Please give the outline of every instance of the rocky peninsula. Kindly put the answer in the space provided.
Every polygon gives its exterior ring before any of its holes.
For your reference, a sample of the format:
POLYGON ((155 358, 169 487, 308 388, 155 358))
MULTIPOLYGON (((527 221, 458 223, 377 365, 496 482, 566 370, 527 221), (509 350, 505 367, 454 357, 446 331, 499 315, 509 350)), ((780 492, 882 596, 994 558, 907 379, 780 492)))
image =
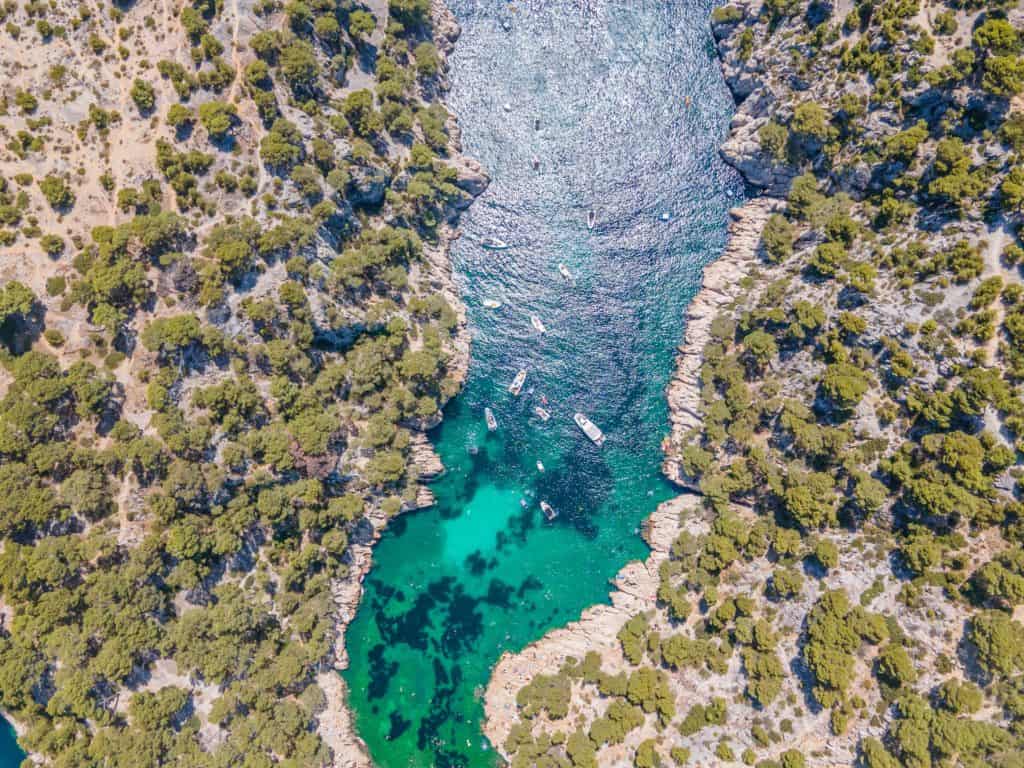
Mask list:
POLYGON ((683 765, 836 766, 1016 765, 1022 755, 1020 689, 1024 664, 1024 562, 1020 525, 1021 335, 1021 169, 1022 20, 1016 3, 751 1, 722 5, 711 16, 711 28, 737 111, 722 155, 746 177, 755 197, 733 213, 729 247, 705 272, 702 290, 687 309, 686 337, 668 393, 672 429, 665 441, 664 473, 689 492, 659 507, 644 528, 651 555, 620 570, 610 601, 497 664, 485 697, 487 735, 513 766, 683 765))

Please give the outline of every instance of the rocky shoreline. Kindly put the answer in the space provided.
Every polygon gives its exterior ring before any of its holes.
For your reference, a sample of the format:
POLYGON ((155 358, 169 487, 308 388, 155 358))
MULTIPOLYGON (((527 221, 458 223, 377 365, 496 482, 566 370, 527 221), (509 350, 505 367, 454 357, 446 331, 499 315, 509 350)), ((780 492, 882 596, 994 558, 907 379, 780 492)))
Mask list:
POLYGON ((652 552, 645 561, 631 561, 617 573, 612 582, 616 589, 609 595, 611 603, 592 606, 584 610, 579 620, 552 631, 517 654, 505 652, 495 666, 484 696, 485 721, 484 734, 500 750, 518 716, 516 697, 519 690, 538 674, 555 674, 569 657, 580 659, 588 652, 595 651, 605 660, 619 652, 619 643, 616 636, 625 621, 654 602, 659 584, 658 572, 660 564, 666 560, 683 518, 699 506, 699 496, 683 494, 660 505, 644 522, 644 537, 652 552))
POLYGON ((728 247, 704 272, 701 289, 687 309, 686 333, 667 392, 671 430, 663 443, 665 476, 690 492, 660 506, 646 524, 651 555, 620 570, 609 604, 588 608, 579 620, 498 661, 487 690, 485 734, 514 765, 532 765, 541 754, 582 766, 755 764, 766 768, 955 762, 1000 765, 1020 750, 1018 713, 1006 710, 1002 678, 1020 672, 1021 596, 996 580, 1022 574, 1016 510, 1020 497, 1019 452, 986 464, 1009 441, 1021 449, 1021 283, 1019 127, 1021 83, 999 81, 989 40, 996 31, 1019 39, 1021 17, 934 1, 907 7, 893 17, 871 16, 872 5, 780 4, 740 0, 717 8, 711 22, 723 75, 738 107, 720 153, 759 194, 731 213, 728 247), (976 452, 972 479, 949 468, 942 451, 960 442, 976 452), (945 741, 945 733, 992 733, 993 742, 945 741), (970 707, 943 702, 944 691, 970 689, 970 707), (961 104, 979 103, 977 120, 958 120, 961 104), (995 655, 986 651, 997 631, 1008 641, 995 655), (894 78, 879 87, 881 61, 894 78))
MULTIPOLYGON (((672 543, 684 527, 701 526, 699 495, 684 493, 660 505, 644 522, 643 537, 652 550, 646 561, 633 561, 624 566, 611 582, 616 589, 609 594, 610 603, 586 608, 578 621, 552 631, 517 654, 505 652, 495 666, 484 696, 485 719, 484 734, 500 751, 518 717, 516 694, 538 674, 555 674, 568 658, 580 659, 591 650, 601 654, 603 665, 621 652, 617 634, 626 620, 654 605, 659 584, 659 567, 667 560, 672 543)), ((666 390, 672 431, 664 446, 666 456, 661 469, 669 479, 685 488, 693 487, 672 450, 673 440, 699 424, 700 390, 698 376, 711 323, 717 312, 732 302, 742 290, 741 282, 756 260, 762 230, 769 216, 783 204, 771 197, 757 197, 730 211, 729 240, 721 257, 704 268, 701 288, 688 307, 685 339, 678 349, 675 372, 666 390)), ((624 747, 618 757, 625 761, 629 756, 624 747)))
MULTIPOLYGON (((610 604, 595 605, 583 611, 580 619, 548 633, 516 654, 505 652, 495 666, 484 696, 485 719, 484 734, 500 750, 519 718, 516 694, 538 674, 556 674, 568 658, 580 659, 593 650, 601 656, 603 666, 616 666, 616 657, 621 664, 621 649, 617 635, 626 620, 655 605, 659 581, 659 568, 668 558, 672 544, 681 530, 706 528, 701 516, 699 489, 686 474, 674 449, 681 444, 683 435, 700 426, 700 372, 713 318, 743 293, 743 281, 757 261, 763 227, 772 213, 784 209, 786 201, 771 195, 771 188, 729 211, 728 241, 720 257, 703 268, 701 287, 687 307, 684 341, 678 348, 674 373, 666 389, 671 429, 662 446, 665 456, 661 470, 670 480, 688 491, 662 504, 644 521, 643 537, 652 550, 646 560, 629 562, 611 581, 615 588, 609 595, 610 604)), ((753 127, 764 121, 750 115, 751 102, 734 119, 721 151, 723 158, 740 172, 748 184, 772 187, 760 182, 776 178, 765 170, 759 147, 746 141, 753 127)), ((747 81, 727 71, 723 57, 720 61, 738 108, 747 95, 747 81)), ((622 745, 606 750, 610 764, 627 764, 632 751, 622 745)))
POLYGON ((738 298, 743 291, 742 281, 756 260, 762 231, 770 215, 785 206, 782 200, 761 195, 730 211, 729 240, 721 256, 704 268, 701 288, 687 307, 685 341, 678 349, 674 374, 666 389, 671 430, 663 445, 665 456, 662 469, 665 476, 682 487, 699 492, 692 479, 687 477, 673 448, 680 445, 685 434, 700 425, 701 398, 699 380, 705 346, 711 338, 710 331, 712 321, 719 312, 738 298))
MULTIPOLYGON (((365 744, 357 734, 353 716, 348 704, 348 688, 340 672, 348 668, 349 659, 345 644, 345 632, 354 618, 363 594, 363 582, 372 567, 374 547, 391 519, 377 506, 365 515, 369 525, 358 542, 353 542, 350 550, 351 560, 347 577, 333 581, 331 586, 336 618, 333 666, 318 675, 317 682, 326 695, 326 706, 319 718, 318 732, 334 753, 333 768, 370 768, 373 764, 365 744)), ((424 276, 432 289, 441 295, 455 311, 458 319, 446 368, 460 390, 468 373, 470 354, 470 336, 467 325, 465 304, 453 279, 450 252, 451 244, 461 236, 457 226, 459 213, 487 188, 489 178, 477 162, 461 154, 461 142, 455 115, 450 115, 448 128, 451 136, 449 155, 458 173, 457 185, 471 197, 451 212, 448 222, 441 226, 436 244, 424 246, 424 276)), ((403 505, 402 512, 426 508, 434 503, 433 493, 426 484, 444 472, 443 463, 426 436, 426 430, 436 427, 443 420, 440 409, 437 418, 413 430, 411 455, 420 479, 415 501, 403 505)), ((431 5, 432 24, 443 72, 460 30, 454 16, 442 0, 434 0, 431 5)), ((439 79, 442 94, 451 86, 443 74, 439 79)))

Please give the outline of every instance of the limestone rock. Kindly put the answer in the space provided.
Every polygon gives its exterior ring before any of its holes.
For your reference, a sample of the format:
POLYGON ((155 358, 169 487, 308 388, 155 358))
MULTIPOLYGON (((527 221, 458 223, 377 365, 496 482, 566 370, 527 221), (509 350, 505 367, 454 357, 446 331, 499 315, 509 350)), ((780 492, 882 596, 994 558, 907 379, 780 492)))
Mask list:
POLYGON ((491 181, 489 177, 478 162, 469 158, 465 158, 457 167, 458 174, 455 185, 473 197, 481 195, 491 181))
POLYGON ((382 169, 371 167, 352 167, 351 172, 351 177, 346 187, 346 198, 353 207, 379 205, 383 200, 389 177, 388 173, 382 169))

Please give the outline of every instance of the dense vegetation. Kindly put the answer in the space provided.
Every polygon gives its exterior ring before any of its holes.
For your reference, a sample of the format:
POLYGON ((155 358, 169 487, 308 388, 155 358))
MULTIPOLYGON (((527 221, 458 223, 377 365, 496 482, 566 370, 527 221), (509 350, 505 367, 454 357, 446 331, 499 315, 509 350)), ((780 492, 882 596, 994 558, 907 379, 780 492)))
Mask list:
POLYGON ((732 764, 783 766, 857 764, 872 768, 1020 765, 1024 755, 1024 624, 1024 533, 1019 481, 1024 429, 1021 245, 1024 121, 1016 98, 1024 89, 1024 41, 1015 2, 864 1, 841 17, 832 3, 768 0, 730 3, 714 11, 712 22, 730 84, 743 104, 727 156, 780 202, 764 226, 756 263, 711 327, 700 374, 701 425, 668 444, 669 463, 701 497, 701 514, 685 516, 669 555, 661 560, 656 604, 623 623, 615 645, 536 677, 518 693, 520 719, 502 750, 519 766, 732 764))
POLYGON ((316 727, 328 701, 317 675, 333 675, 339 620, 331 587, 349 574, 352 538, 366 539, 388 517, 417 504, 419 472, 410 452, 412 432, 434 422, 461 380, 453 352, 459 317, 444 296, 426 250, 442 247, 446 227, 466 198, 450 160, 447 113, 437 99, 441 68, 426 0, 392 0, 389 19, 380 19, 350 0, 259 0, 242 24, 219 1, 193 0, 172 15, 161 2, 3 5, 5 67, 29 47, 70 46, 80 73, 60 64, 27 71, 0 120, 8 145, 0 166, 1 275, 25 252, 31 280, 0 283, 0 608, 0 706, 21 728, 21 745, 56 766, 322 766, 333 760, 316 727), (374 90, 352 90, 348 75, 359 68, 374 90), (87 118, 68 123, 75 98, 87 104, 87 118), (124 172, 135 157, 144 171, 124 172))

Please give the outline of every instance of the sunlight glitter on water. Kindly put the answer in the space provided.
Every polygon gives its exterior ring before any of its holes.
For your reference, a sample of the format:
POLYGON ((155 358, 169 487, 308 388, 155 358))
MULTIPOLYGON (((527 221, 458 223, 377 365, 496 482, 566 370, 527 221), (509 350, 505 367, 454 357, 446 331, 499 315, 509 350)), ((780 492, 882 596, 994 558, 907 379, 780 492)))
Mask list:
POLYGON ((711 2, 588 2, 560 0, 511 4, 497 0, 455 0, 450 3, 464 30, 451 61, 451 106, 460 119, 466 153, 482 161, 494 180, 463 218, 464 235, 452 252, 474 339, 469 380, 432 437, 449 472, 435 484, 436 507, 396 519, 379 544, 362 605, 347 637, 352 667, 345 673, 359 732, 381 768, 492 765, 496 759, 481 736, 481 691, 501 651, 518 649, 608 596, 608 581, 623 564, 647 552, 636 532, 642 520, 673 492, 660 475, 660 442, 668 427, 664 394, 683 329, 684 308, 697 289, 702 267, 717 256, 725 241, 727 209, 740 192, 739 179, 717 157, 733 107, 716 64, 708 24, 711 2), (585 412, 609 437, 603 449, 595 447, 571 420, 576 410, 585 412), (521 397, 510 396, 507 386, 521 367, 530 371, 521 397), (480 242, 495 236, 514 246, 503 252, 483 249, 480 242), (483 421, 484 406, 493 408, 500 428, 489 436, 483 421), (556 521, 545 522, 538 505, 543 498, 559 512, 556 521), (552 416, 546 423, 533 416, 543 394, 552 416), (531 313, 548 327, 543 336, 531 328, 531 313), (574 276, 566 282, 556 269, 562 261, 574 276), (498 310, 483 307, 486 297, 502 301, 498 310), (594 228, 587 228, 588 211, 595 210, 594 228))

